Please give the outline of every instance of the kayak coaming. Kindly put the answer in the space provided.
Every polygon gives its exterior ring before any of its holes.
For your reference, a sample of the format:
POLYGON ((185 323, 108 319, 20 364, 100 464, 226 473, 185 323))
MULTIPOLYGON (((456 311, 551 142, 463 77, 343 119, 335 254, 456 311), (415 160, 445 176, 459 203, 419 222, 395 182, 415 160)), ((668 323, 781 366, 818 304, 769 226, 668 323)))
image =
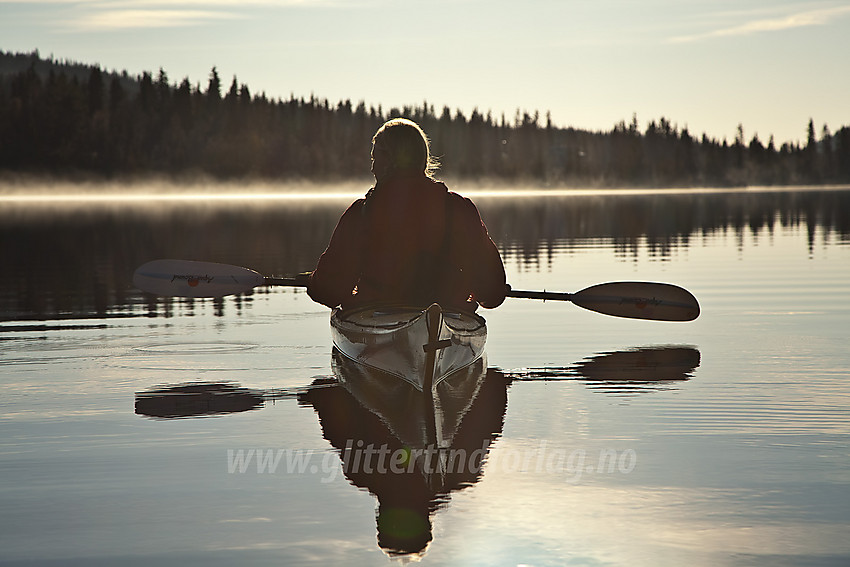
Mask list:
POLYGON ((334 346, 345 356, 358 363, 399 377, 421 391, 431 390, 448 376, 469 366, 482 357, 486 340, 486 320, 475 313, 444 308, 435 303, 427 307, 392 304, 380 304, 347 309, 335 309, 331 316, 331 327, 334 346))

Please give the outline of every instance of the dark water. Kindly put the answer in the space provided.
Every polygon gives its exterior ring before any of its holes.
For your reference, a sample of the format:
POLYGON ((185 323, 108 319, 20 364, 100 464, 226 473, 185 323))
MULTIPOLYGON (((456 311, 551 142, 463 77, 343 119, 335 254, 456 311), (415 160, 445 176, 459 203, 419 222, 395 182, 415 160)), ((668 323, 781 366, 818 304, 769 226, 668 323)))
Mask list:
POLYGON ((563 303, 514 300, 484 314, 488 320, 487 366, 444 396, 437 423, 447 443, 469 466, 429 475, 381 473, 351 459, 357 449, 386 447, 386 459, 415 446, 425 409, 404 395, 374 398, 381 388, 359 389, 340 383, 367 384, 331 359, 328 312, 294 289, 262 289, 241 297, 195 302, 146 297, 129 282, 134 267, 154 258, 171 257, 243 264, 268 275, 310 270, 350 197, 205 199, 36 203, 6 198, 0 202, 0 473, 0 564, 379 564, 413 558, 436 565, 845 565, 850 559, 849 355, 845 344, 850 322, 850 190, 475 196, 516 288, 570 291, 614 279, 665 281, 686 287, 699 298, 704 313, 693 323, 661 323, 610 318, 563 303))

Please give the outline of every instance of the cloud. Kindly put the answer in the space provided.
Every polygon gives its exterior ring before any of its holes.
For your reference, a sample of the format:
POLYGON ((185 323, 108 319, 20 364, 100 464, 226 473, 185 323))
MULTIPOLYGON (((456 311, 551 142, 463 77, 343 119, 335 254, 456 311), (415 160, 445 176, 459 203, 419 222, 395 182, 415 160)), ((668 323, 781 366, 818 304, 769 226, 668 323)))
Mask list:
POLYGON ((332 4, 332 0, 0 0, 0 4, 63 5, 71 4, 81 8, 86 7, 108 9, 120 8, 129 9, 141 9, 159 6, 192 6, 199 5, 207 7, 230 7, 235 8, 249 6, 287 6, 310 5, 321 5, 332 4))
POLYGON ((0 5, 18 5, 17 11, 25 9, 26 5, 37 6, 43 11, 44 7, 55 8, 53 26, 68 31, 108 31, 145 28, 149 29, 194 26, 203 25, 213 21, 247 17, 246 7, 286 8, 332 6, 339 0, 29 0, 25 3, 20 0, 0 0, 0 5))
POLYGON ((718 29, 703 33, 674 37, 669 39, 669 43, 685 43, 730 36, 744 36, 758 33, 782 31, 791 29, 821 25, 825 25, 837 18, 850 13, 850 6, 840 6, 831 8, 805 11, 788 15, 783 17, 753 20, 740 25, 718 29))
POLYGON ((112 10, 98 11, 80 16, 71 22, 74 28, 89 30, 113 30, 137 28, 156 28, 198 25, 212 20, 239 17, 235 14, 205 10, 145 9, 128 9, 124 10, 112 10))
POLYGON ((202 6, 206 8, 243 8, 249 6, 293 6, 322 4, 327 2, 323 0, 88 0, 87 4, 94 6, 101 6, 107 8, 142 9, 163 6, 171 8, 178 6, 182 8, 193 6, 202 6))

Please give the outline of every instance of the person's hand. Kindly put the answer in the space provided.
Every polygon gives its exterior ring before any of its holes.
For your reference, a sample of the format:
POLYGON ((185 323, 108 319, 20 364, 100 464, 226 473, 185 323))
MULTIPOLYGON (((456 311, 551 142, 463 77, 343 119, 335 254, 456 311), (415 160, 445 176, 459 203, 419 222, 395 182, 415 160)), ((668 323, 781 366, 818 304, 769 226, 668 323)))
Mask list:
POLYGON ((295 279, 298 285, 308 286, 310 278, 312 272, 303 272, 296 275, 295 279))

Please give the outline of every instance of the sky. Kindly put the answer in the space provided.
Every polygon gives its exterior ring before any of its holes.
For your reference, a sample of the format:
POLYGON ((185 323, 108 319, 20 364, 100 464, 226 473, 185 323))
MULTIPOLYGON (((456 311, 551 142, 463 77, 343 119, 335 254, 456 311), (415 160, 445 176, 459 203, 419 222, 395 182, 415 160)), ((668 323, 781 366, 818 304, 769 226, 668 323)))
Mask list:
POLYGON ((216 67, 226 88, 235 76, 253 92, 281 98, 314 96, 335 103, 345 100, 388 109, 427 102, 440 112, 445 105, 468 116, 474 109, 513 121, 517 111, 550 115, 554 125, 604 132, 635 115, 642 130, 650 120, 665 118, 694 135, 734 141, 739 123, 748 142, 756 134, 765 144, 773 134, 776 145, 805 140, 810 118, 819 138, 825 124, 832 132, 850 124, 850 0, 295 0, 46 0, 20 1, 0 0, 0 51, 29 52, 136 74, 163 69, 173 84, 187 78, 205 89, 212 66, 216 67))

